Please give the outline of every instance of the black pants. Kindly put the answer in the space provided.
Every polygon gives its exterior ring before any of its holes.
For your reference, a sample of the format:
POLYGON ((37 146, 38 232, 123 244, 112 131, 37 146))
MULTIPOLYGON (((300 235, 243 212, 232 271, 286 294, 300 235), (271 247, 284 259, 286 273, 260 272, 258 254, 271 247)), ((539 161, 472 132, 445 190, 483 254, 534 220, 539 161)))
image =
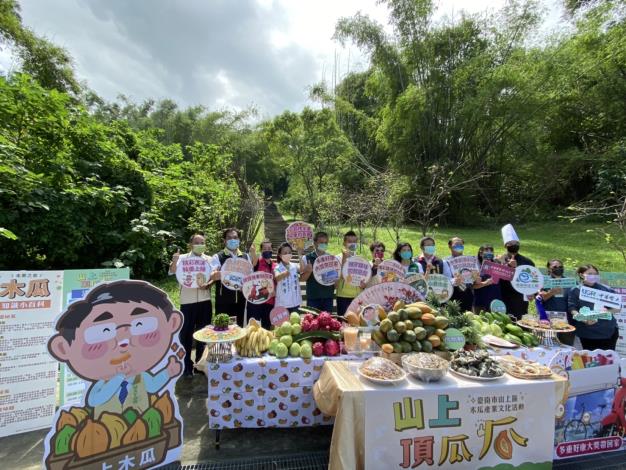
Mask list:
POLYGON ((333 298, 319 299, 307 299, 307 306, 317 309, 321 311, 325 311, 331 313, 332 313, 333 309, 333 298))
POLYGON ((616 342, 619 337, 619 333, 617 327, 613 334, 610 338, 600 339, 592 339, 579 337, 583 348, 587 350, 592 351, 596 349, 609 350, 615 350, 616 342))
POLYGON ((351 298, 338 297, 336 298, 337 302, 337 315, 342 316, 346 313, 349 306, 352 302, 355 299, 351 298))
POLYGON ((273 304, 256 304, 248 303, 246 309, 247 307, 247 315, 248 319, 254 318, 260 322, 262 327, 269 330, 271 329, 270 317, 270 313, 274 306, 273 304))
POLYGON ((557 333, 557 337, 559 341, 563 344, 570 346, 574 346, 575 337, 575 333, 573 332, 568 332, 564 333, 557 333))
MULTIPOLYGON (((212 315, 212 304, 210 300, 201 302, 181 305, 181 311, 183 315, 183 325, 179 335, 181 343, 186 352, 184 362, 184 375, 193 375, 193 363, 191 359, 191 352, 193 344, 193 333, 198 330, 210 324, 212 315)), ((196 342, 196 362, 200 359, 204 353, 205 343, 200 342, 196 342)))

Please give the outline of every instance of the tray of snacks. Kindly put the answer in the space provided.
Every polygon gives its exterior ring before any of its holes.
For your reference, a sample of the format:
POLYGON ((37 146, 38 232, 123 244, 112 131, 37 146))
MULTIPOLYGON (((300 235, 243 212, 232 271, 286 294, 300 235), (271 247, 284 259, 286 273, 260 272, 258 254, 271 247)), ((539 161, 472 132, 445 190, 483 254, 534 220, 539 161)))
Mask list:
POLYGON ((559 333, 572 332, 577 329, 563 320, 558 319, 551 321, 541 321, 536 319, 530 318, 524 318, 517 321, 517 324, 522 327, 535 331, 554 331, 559 333))
POLYGON ((406 372, 392 361, 381 357, 372 357, 361 364, 357 369, 360 376, 368 380, 378 384, 391 385, 398 384, 406 379, 406 372))
POLYGON ((497 359, 500 365, 509 375, 519 379, 530 380, 547 379, 552 376, 552 372, 550 368, 533 361, 525 360, 511 356, 503 356, 497 359))
POLYGON ((500 366, 497 361, 490 357, 486 351, 478 350, 474 351, 460 350, 454 353, 450 365, 451 372, 465 379, 480 381, 491 381, 501 379, 504 375, 504 371, 500 366))
POLYGON ((441 380, 446 374, 449 367, 449 362, 433 353, 412 353, 404 355, 401 360, 404 369, 412 376, 424 382, 435 382, 441 380))

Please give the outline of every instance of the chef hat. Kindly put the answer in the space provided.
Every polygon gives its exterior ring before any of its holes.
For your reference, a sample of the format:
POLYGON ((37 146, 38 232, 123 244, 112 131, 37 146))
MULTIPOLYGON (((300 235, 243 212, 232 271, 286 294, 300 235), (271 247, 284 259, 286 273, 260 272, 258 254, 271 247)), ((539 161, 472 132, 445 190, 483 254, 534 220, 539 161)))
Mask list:
POLYGON ((514 227, 510 224, 506 224, 508 225, 503 226, 501 230, 503 242, 504 244, 515 241, 519 242, 519 239, 516 233, 514 227))

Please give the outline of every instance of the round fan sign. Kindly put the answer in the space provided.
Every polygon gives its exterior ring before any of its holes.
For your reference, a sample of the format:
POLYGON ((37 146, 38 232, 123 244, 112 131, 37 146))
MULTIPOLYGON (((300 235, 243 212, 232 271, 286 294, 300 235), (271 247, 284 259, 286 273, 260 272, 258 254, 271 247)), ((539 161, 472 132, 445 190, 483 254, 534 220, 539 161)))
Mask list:
POLYGON ((275 292, 273 275, 266 272, 255 272, 248 275, 243 278, 243 286, 242 288, 243 294, 247 301, 253 304, 262 304, 272 297, 275 292))
POLYGON ((388 282, 386 283, 380 283, 366 289, 355 298, 348 307, 347 311, 360 312, 363 307, 374 305, 380 305, 387 311, 391 310, 397 300, 402 300, 408 304, 424 299, 419 292, 409 285, 401 282, 388 282))
POLYGON ((498 299, 494 299, 490 304, 490 310, 491 312, 500 313, 506 314, 507 312, 506 306, 504 302, 498 299))
POLYGON ((285 232, 285 239, 292 247, 294 251, 301 250, 305 250, 309 248, 313 245, 313 229, 309 224, 300 221, 291 223, 287 228, 285 232))
POLYGON ((245 277, 253 272, 252 264, 246 258, 230 258, 223 263, 221 270, 221 281, 223 286, 231 290, 237 291, 242 289, 244 280, 245 277))
POLYGON ((349 285, 359 287, 362 282, 367 283, 371 277, 371 266, 369 262, 363 258, 358 256, 352 256, 347 259, 342 268, 342 276, 349 285))
POLYGON ((447 302, 451 297, 453 293, 453 287, 448 277, 444 275, 438 274, 430 274, 427 280, 428 286, 428 290, 433 292, 434 294, 440 302, 447 302))
POLYGON ((197 288, 205 286, 210 279, 212 268, 211 264, 205 257, 192 255, 188 256, 180 256, 176 268, 176 277, 179 284, 186 288, 197 288))
POLYGON ((412 274, 405 278, 399 281, 410 285, 418 291, 425 298, 428 293, 428 285, 425 276, 422 274, 416 273, 412 274))
POLYGON ((512 287, 518 292, 525 295, 534 295, 542 289, 544 280, 543 275, 539 269, 533 266, 525 265, 517 266, 514 276, 511 282, 512 287))
POLYGON ((331 286, 338 280, 341 270, 341 263, 334 255, 325 254, 315 259, 313 266, 313 274, 316 281, 320 284, 326 286, 331 286))
POLYGON ((381 262, 377 269, 377 275, 381 282, 395 282, 399 281, 405 277, 405 272, 404 268, 401 263, 395 260, 388 259, 381 262))

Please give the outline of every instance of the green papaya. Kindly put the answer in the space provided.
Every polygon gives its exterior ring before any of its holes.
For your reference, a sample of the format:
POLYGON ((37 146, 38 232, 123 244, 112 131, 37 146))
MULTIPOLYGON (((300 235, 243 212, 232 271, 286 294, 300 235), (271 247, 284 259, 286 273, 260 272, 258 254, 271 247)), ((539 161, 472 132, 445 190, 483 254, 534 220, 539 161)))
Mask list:
POLYGON ((425 328, 421 327, 417 327, 413 330, 416 336, 417 340, 421 341, 427 337, 427 332, 425 328))
POLYGON ((414 341, 416 342, 412 343, 412 348, 414 352, 421 352, 422 350, 422 346, 420 342, 421 341, 414 341))
POLYGON ((391 343, 399 341, 400 337, 400 333, 394 329, 388 331, 386 336, 387 336, 388 341, 393 342, 391 343))
POLYGON ((402 345, 398 342, 393 342, 392 345, 394 352, 399 354, 403 352, 403 350, 402 345))
POLYGON ((422 351, 427 353, 431 353, 433 349, 432 342, 431 344, 428 340, 424 340, 421 342, 422 350, 422 351))
POLYGON ((152 438, 157 437, 161 434, 162 420, 162 416, 159 410, 152 408, 147 409, 142 416, 142 419, 146 422, 148 429, 148 438, 152 438))
POLYGON ((386 333, 393 328, 393 324, 388 318, 381 321, 379 328, 381 332, 386 333))
POLYGON ((132 408, 128 408, 122 415, 129 425, 129 427, 133 425, 137 419, 138 417, 138 413, 132 408))
POLYGON ((400 343, 402 348, 402 352, 404 353, 408 353, 412 351, 412 346, 410 342, 405 341, 401 341, 400 343))
POLYGON ((510 333, 514 334, 514 335, 519 337, 519 336, 523 335, 524 332, 521 327, 511 324, 507 324, 506 326, 506 330, 510 333))
POLYGON ((417 327, 422 327, 424 326, 422 321, 420 320, 412 320, 412 323, 415 329, 417 327))
POLYGON ((54 447, 54 455, 62 455, 70 452, 70 446, 71 440, 76 431, 76 427, 66 424, 57 434, 55 438, 54 447))
POLYGON ((414 343, 416 340, 416 335, 414 331, 412 330, 407 330, 402 336, 402 340, 410 343, 414 343))

